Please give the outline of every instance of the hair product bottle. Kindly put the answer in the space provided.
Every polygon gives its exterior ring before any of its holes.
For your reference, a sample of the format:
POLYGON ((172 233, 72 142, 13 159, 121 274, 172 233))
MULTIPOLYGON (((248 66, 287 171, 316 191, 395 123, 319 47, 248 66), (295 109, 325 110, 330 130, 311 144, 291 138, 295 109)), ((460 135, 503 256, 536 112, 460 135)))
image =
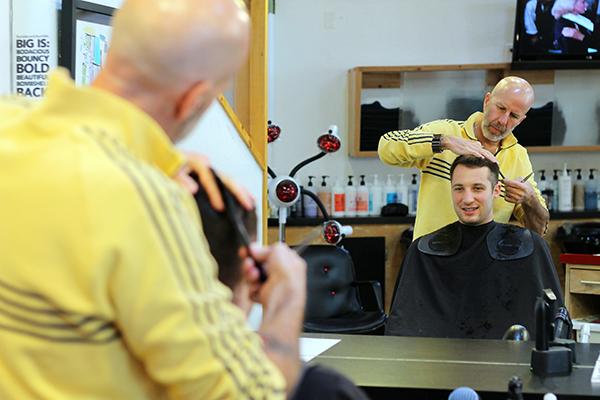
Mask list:
POLYGON ((349 174, 348 178, 348 182, 345 188, 345 216, 350 217, 354 217, 357 215, 356 202, 356 189, 352 182, 353 176, 349 174))
POLYGON ((368 216, 369 212, 369 191, 366 185, 365 180, 365 175, 360 175, 361 180, 359 185, 356 191, 356 204, 357 216, 368 216))
POLYGON ((572 179, 567 168, 567 164, 565 162, 562 174, 558 179, 559 191, 559 201, 558 210, 562 212, 570 212, 573 210, 573 206, 572 202, 573 196, 572 179))
MULTIPOLYGON (((304 216, 308 218, 317 218, 317 210, 318 206, 314 200, 308 196, 303 196, 305 197, 304 202, 304 216)), ((310 191, 316 195, 314 190, 315 188, 312 181, 316 176, 309 176, 308 178, 309 180, 306 189, 310 191)))
MULTIPOLYGON (((332 205, 332 196, 330 187, 327 184, 326 180, 328 177, 327 175, 323 175, 321 184, 318 190, 317 194, 319 198, 323 204, 327 212, 331 215, 332 205)), ((319 208, 318 211, 318 215, 322 217, 323 216, 319 208)))
POLYGON ((370 206, 370 216, 380 216, 381 212, 381 209, 384 204, 384 197, 383 188, 380 184, 377 174, 374 174, 373 183, 370 190, 370 195, 372 199, 372 203, 370 206))

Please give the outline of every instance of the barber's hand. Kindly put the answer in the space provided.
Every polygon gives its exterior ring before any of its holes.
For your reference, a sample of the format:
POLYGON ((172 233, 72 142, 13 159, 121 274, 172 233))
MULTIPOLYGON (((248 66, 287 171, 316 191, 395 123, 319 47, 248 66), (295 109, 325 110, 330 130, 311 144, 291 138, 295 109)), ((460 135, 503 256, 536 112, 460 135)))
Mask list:
POLYGON ((278 243, 268 247, 264 247, 257 245, 252 245, 251 251, 254 258, 262 263, 268 278, 264 283, 260 283, 259 273, 256 267, 245 270, 245 276, 250 285, 250 293, 265 309, 265 314, 271 309, 275 310, 279 309, 287 303, 299 307, 303 311, 306 298, 306 262, 286 245, 278 243))
POLYGON ((263 306, 263 318, 259 331, 262 338, 265 352, 274 364, 278 366, 286 380, 288 396, 295 386, 300 376, 301 364, 299 356, 299 338, 302 328, 306 298, 306 263, 295 252, 285 245, 279 243, 269 247, 260 247, 253 246, 251 250, 255 259, 262 263, 267 275, 267 280, 263 283, 257 285, 257 296, 259 301, 263 306))
MULTIPOLYGON (((211 205, 216 211, 224 211, 224 203, 210 168, 210 163, 207 157, 203 155, 195 153, 186 153, 187 163, 179 170, 174 179, 187 189, 192 194, 196 193, 199 189, 198 185, 189 175, 192 171, 198 175, 200 183, 206 192, 211 205)), ((249 211, 254 208, 254 200, 250 193, 243 188, 235 184, 232 180, 225 176, 219 175, 220 178, 229 191, 234 195, 243 208, 249 211)))
POLYGON ((486 158, 495 163, 497 163, 496 157, 489 151, 485 149, 479 141, 466 139, 454 136, 442 135, 441 138, 443 148, 449 150, 458 155, 474 155, 482 158, 486 158))
POLYGON ((517 204, 530 204, 531 201, 537 201, 537 197, 534 190, 532 186, 529 182, 523 182, 519 179, 515 180, 505 179, 501 182, 503 182, 505 187, 505 200, 510 203, 517 204))

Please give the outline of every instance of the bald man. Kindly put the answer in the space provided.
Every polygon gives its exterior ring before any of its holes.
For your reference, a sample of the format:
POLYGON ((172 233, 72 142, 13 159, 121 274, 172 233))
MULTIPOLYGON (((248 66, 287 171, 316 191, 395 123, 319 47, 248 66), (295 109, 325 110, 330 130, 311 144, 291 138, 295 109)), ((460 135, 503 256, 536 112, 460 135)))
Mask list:
POLYGON ((172 143, 185 136, 246 58, 249 41, 249 17, 241 2, 230 0, 126 0, 115 16, 112 44, 103 70, 91 87, 75 87, 66 70, 58 70, 50 76, 45 98, 36 104, 19 99, 0 100, 0 221, 0 399, 78 398, 115 399, 208 399, 285 398, 294 388, 300 372, 298 345, 305 300, 305 263, 284 245, 252 248, 252 258, 263 263, 269 279, 259 284, 257 268, 250 266, 245 272, 253 297, 262 303, 264 317, 258 335, 247 328, 243 313, 231 303, 231 291, 217 281, 217 268, 203 236, 196 204, 188 191, 170 178, 181 175, 184 160, 172 143))
POLYGON ((549 215, 546 206, 531 174, 533 169, 526 149, 519 144, 512 131, 524 119, 534 100, 534 90, 528 82, 519 77, 505 77, 490 92, 486 93, 483 102, 483 111, 472 114, 466 121, 440 120, 430 122, 411 130, 388 132, 380 138, 378 152, 380 159, 386 164, 409 168, 419 168, 421 172, 421 183, 418 196, 416 220, 414 230, 414 240, 457 220, 450 195, 450 167, 456 156, 468 154, 488 159, 499 164, 502 179, 502 195, 494 201, 494 221, 507 224, 513 215, 524 226, 540 234, 545 233, 549 215))

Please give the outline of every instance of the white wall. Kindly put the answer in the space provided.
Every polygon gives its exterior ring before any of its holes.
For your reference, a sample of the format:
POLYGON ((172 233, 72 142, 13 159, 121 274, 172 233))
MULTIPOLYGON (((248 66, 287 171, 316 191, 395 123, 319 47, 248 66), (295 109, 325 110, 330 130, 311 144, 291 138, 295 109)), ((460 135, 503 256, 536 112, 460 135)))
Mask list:
MULTIPOLYGON (((274 69, 270 71, 271 97, 269 101, 269 118, 282 127, 282 138, 270 145, 270 166, 279 173, 286 173, 300 160, 317 152, 314 142, 317 136, 331 124, 337 124, 346 144, 348 114, 347 110, 348 70, 359 65, 395 65, 493 63, 510 62, 516 1, 500 0, 439 0, 433 1, 411 0, 302 0, 276 0, 275 24, 271 27, 274 69)), ((595 113, 596 101, 581 101, 582 95, 594 97, 600 84, 600 71, 557 71, 555 87, 538 87, 538 106, 555 97, 565 97, 560 102, 571 129, 586 130, 598 136, 598 124, 595 113)), ((301 171, 301 175, 380 173, 400 173, 399 169, 383 166, 378 159, 354 159, 347 156, 347 151, 341 151, 312 164, 301 171)), ((549 168, 555 163, 561 164, 566 155, 567 162, 580 167, 600 166, 592 153, 571 153, 554 155, 531 155, 536 168, 549 168)))
POLYGON ((10 0, 0 0, 0 95, 9 93, 10 89, 10 4, 10 0))

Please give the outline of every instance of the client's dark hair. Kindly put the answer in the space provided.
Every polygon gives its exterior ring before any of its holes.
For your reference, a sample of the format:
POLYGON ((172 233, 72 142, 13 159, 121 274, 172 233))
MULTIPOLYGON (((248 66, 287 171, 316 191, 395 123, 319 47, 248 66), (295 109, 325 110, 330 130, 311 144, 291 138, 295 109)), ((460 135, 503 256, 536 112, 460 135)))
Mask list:
MULTIPOLYGON (((243 243, 239 233, 233 223, 228 213, 235 218, 239 218, 242 222, 246 229, 251 235, 256 232, 256 214, 254 210, 250 211, 246 211, 236 200, 230 202, 231 207, 223 212, 219 212, 213 209, 209 201, 205 190, 199 184, 200 188, 194 196, 201 216, 203 229, 209 245, 210 250, 218 265, 218 277, 220 281, 232 289, 242 278, 242 269, 241 271, 242 260, 239 256, 239 250, 243 243)), ((233 195, 226 188, 222 187, 223 190, 234 199, 233 195)))
POLYGON ((459 155, 454 161, 451 166, 450 171, 450 177, 452 178, 456 166, 461 165, 471 169, 487 167, 489 170, 489 180, 493 189, 497 183, 499 179, 499 168, 498 164, 486 158, 472 155, 459 155))

